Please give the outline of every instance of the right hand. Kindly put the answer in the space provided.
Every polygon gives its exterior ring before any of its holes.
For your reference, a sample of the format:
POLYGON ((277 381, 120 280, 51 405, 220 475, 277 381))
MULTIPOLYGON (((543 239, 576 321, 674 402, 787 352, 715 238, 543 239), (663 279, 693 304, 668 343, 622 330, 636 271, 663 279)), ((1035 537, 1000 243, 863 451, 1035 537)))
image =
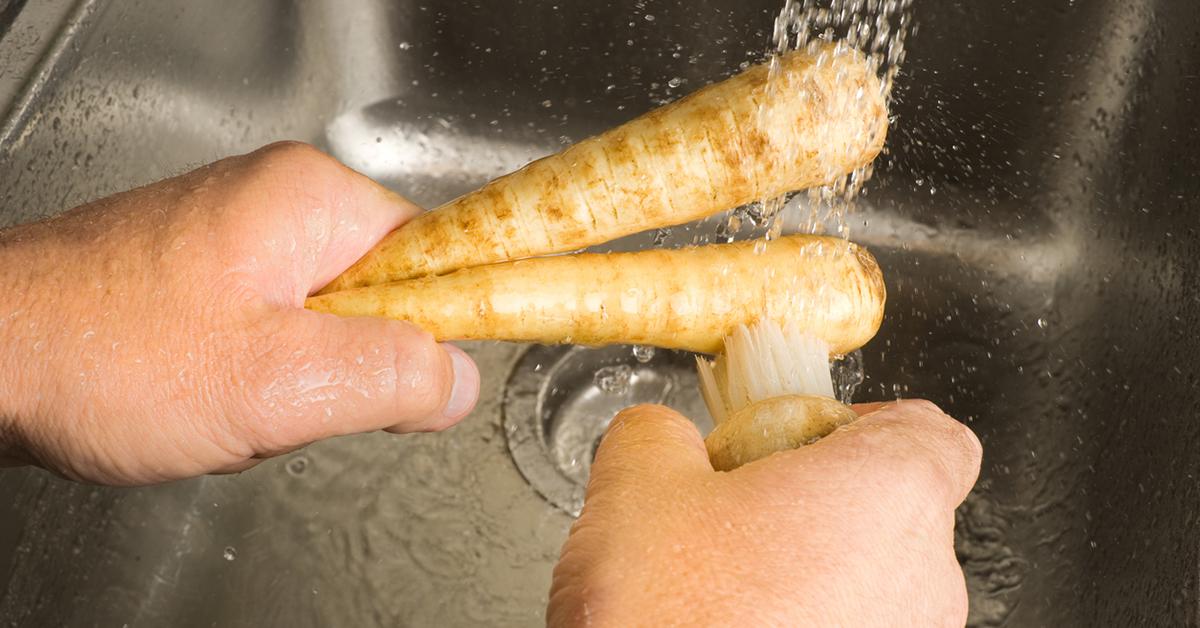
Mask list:
POLYGON ((584 511, 572 529, 554 573, 548 616, 549 625, 870 625, 963 626, 968 612, 964 578, 953 549, 954 512, 978 478, 982 448, 972 432, 926 401, 856 406, 862 418, 810 446, 773 455, 724 474, 713 471, 697 428, 678 413, 659 406, 640 406, 623 412, 613 422, 595 457, 584 511))

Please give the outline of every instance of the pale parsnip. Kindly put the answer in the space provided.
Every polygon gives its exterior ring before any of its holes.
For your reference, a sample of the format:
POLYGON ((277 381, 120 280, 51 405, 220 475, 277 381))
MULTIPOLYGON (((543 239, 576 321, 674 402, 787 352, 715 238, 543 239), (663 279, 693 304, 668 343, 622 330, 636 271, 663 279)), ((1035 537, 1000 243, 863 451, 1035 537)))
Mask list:
POLYGON ((881 273, 873 257, 863 248, 835 237, 789 236, 770 242, 745 242, 669 250, 545 257, 463 269, 447 275, 408 280, 311 297, 306 304, 311 309, 346 316, 382 316, 406 320, 432 333, 439 340, 479 339, 593 345, 629 343, 712 353, 721 350, 723 338, 739 324, 749 324, 763 318, 800 328, 825 342, 834 354, 856 350, 874 335, 882 321, 885 293, 881 273))
POLYGON ((415 219, 386 237, 376 248, 324 289, 322 293, 422 276, 437 275, 462 268, 579 249, 636 232, 688 222, 754 201, 829 183, 872 161, 884 144, 888 120, 879 80, 865 58, 853 50, 835 51, 831 46, 816 53, 794 52, 781 59, 778 83, 772 85, 767 108, 767 67, 763 64, 539 161, 415 219))

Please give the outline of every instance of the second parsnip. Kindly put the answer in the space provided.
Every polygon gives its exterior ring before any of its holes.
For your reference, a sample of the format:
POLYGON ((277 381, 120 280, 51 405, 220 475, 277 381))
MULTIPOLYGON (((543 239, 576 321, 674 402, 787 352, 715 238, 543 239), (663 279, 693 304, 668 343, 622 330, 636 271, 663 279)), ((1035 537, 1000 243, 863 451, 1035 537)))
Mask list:
POLYGON ((793 52, 780 58, 777 74, 769 85, 767 65, 758 66, 543 159, 420 216, 386 237, 377 247, 321 292, 327 292, 415 277, 443 274, 456 269, 579 249, 645 230, 681 224, 750 202, 829 183, 871 162, 883 147, 888 123, 886 105, 875 70, 859 52, 827 46, 814 52, 793 52))
POLYGON ((308 299, 308 308, 345 316, 382 316, 406 320, 432 333, 439 341, 480 339, 594 345, 629 343, 712 353, 720 351, 724 338, 738 326, 766 319, 785 327, 795 326, 826 343, 833 354, 854 351, 876 334, 883 317, 885 293, 882 275, 873 257, 861 247, 833 237, 788 236, 768 243, 746 242, 668 250, 547 257, 468 268, 447 274, 337 292, 308 299))

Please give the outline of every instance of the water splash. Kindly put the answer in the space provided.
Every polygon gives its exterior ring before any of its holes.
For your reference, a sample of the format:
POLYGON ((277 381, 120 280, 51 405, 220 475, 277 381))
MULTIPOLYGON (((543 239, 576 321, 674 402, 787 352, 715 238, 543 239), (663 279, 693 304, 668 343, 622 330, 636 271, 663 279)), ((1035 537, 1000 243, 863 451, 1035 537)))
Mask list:
POLYGON ((638 362, 643 364, 647 363, 654 358, 656 351, 654 346, 638 345, 633 347, 632 352, 634 357, 638 362))
POLYGON ((619 395, 627 392, 631 383, 633 372, 632 366, 621 364, 623 365, 610 366, 601 368, 596 371, 594 377, 594 384, 606 393, 619 395))
MULTIPOLYGON (((781 71, 781 58, 790 52, 802 50, 816 54, 819 46, 835 43, 832 51, 820 54, 839 54, 853 49, 861 52, 880 77, 880 86, 885 102, 890 106, 894 81, 906 56, 905 43, 912 24, 911 0, 787 0, 774 23, 769 55, 768 99, 759 116, 766 117, 773 99, 771 93, 784 85, 778 78, 781 71)), ((793 230, 801 233, 830 234, 849 239, 850 231, 848 217, 853 211, 857 200, 873 173, 872 165, 868 164, 824 186, 810 189, 800 199, 797 215, 780 218, 789 204, 787 196, 763 200, 755 205, 755 211, 766 219, 766 238, 771 239, 783 233, 785 221, 794 221, 793 230)))
POLYGON ((785 4, 774 24, 770 64, 773 77, 778 71, 779 57, 791 51, 802 50, 815 51, 815 47, 823 42, 835 42, 862 52, 879 73, 884 97, 890 98, 894 80, 906 55, 905 42, 912 23, 911 0, 785 0, 785 4))
POLYGON ((849 405, 852 401, 854 394, 865 380, 865 371, 862 350, 857 350, 831 363, 831 370, 836 398, 841 402, 849 405))

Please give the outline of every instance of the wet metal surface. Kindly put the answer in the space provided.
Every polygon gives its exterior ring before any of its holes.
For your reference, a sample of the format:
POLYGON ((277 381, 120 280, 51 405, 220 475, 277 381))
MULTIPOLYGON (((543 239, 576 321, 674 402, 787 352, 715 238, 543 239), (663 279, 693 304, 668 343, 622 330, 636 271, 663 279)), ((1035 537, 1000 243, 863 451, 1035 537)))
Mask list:
MULTIPOLYGON (((927 396, 977 430, 987 450, 980 484, 959 513, 958 550, 969 578, 973 625, 1178 625, 1197 621, 1200 425, 1193 420, 1198 381, 1200 160, 1200 3, 1151 0, 918 0, 888 148, 850 229, 852 237, 872 247, 888 277, 889 305, 884 328, 863 353, 867 376, 858 399, 927 396)), ((0 142, 0 225, 24 222, 277 139, 307 139, 428 207, 446 201, 493 176, 724 76, 763 53, 779 2, 772 0, 537 2, 533 0, 210 2, 28 2, 58 15, 0 38, 0 59, 25 59, 0 71, 0 111, 8 112, 0 142)), ((235 477, 206 478, 148 489, 114 490, 69 484, 32 470, 0 471, 0 625, 537 625, 542 616, 551 568, 571 519, 528 483, 510 454, 502 409, 505 386, 527 347, 479 342, 468 347, 482 367, 484 397, 475 415, 447 434, 406 437, 367 435, 318 444, 235 477)))
POLYGON ((555 347, 532 346, 514 367, 505 389, 504 408, 505 432, 510 452, 522 475, 541 496, 564 511, 577 517, 581 509, 591 462, 600 439, 611 420, 621 409, 640 404, 661 404, 673 408, 694 421, 703 436, 713 429, 712 420, 699 394, 694 354, 643 347, 618 346, 596 349, 573 346, 555 347))

